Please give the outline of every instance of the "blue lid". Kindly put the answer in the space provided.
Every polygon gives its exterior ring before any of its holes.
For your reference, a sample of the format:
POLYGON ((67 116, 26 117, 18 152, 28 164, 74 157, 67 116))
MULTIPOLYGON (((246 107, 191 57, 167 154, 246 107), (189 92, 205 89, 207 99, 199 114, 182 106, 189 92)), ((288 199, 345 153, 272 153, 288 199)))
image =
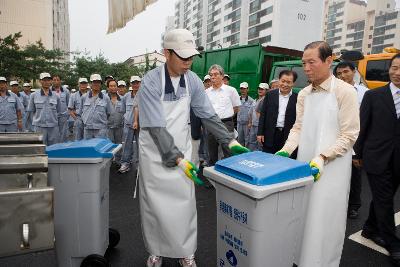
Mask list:
POLYGON ((50 146, 45 147, 49 158, 113 158, 113 149, 119 145, 113 143, 108 139, 95 138, 93 139, 83 140, 71 142, 55 144, 50 146))
POLYGON ((280 156, 270 154, 258 151, 256 151, 231 157, 218 161, 215 166, 215 170, 253 185, 270 185, 306 177, 311 176, 311 168, 307 163, 280 156))

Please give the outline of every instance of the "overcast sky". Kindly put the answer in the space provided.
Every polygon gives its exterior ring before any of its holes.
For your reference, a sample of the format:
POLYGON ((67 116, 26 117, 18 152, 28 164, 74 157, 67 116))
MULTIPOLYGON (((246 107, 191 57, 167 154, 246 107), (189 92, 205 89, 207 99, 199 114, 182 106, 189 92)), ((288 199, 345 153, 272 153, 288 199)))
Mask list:
POLYGON ((101 53, 112 62, 119 62, 124 61, 131 56, 142 54, 156 50, 161 49, 161 34, 165 31, 166 20, 167 16, 173 16, 174 12, 174 0, 159 0, 147 8, 146 11, 139 14, 123 28, 111 34, 106 34, 108 26, 108 0, 69 0, 70 31, 71 51, 88 51, 93 56, 101 53))
MULTIPOLYGON (((123 28, 111 34, 106 34, 108 23, 108 0, 69 0, 70 31, 71 51, 88 51, 93 56, 97 55, 101 52, 112 62, 119 62, 124 61, 131 56, 142 54, 161 49, 161 34, 165 31, 166 17, 174 15, 174 6, 175 0, 159 0, 147 8, 146 11, 139 14, 123 28)), ((400 0, 396 0, 398 8, 400 0)))

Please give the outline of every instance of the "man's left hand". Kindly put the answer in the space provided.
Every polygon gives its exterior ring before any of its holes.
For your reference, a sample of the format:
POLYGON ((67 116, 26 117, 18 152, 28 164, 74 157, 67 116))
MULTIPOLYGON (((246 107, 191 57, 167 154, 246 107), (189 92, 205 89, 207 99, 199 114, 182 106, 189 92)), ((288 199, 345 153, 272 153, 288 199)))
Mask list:
POLYGON ((18 129, 21 130, 22 130, 23 126, 22 128, 22 121, 20 120, 18 120, 17 125, 18 129))
POLYGON ((238 142, 236 140, 232 140, 229 144, 229 148, 232 154, 235 155, 241 154, 244 153, 250 152, 252 151, 243 146, 238 142))

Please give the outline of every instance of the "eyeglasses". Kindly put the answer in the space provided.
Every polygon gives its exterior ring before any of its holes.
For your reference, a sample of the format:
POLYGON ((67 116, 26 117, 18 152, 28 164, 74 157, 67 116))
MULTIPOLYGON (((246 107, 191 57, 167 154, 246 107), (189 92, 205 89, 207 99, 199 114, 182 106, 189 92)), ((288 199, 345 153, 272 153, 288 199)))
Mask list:
POLYGON ((193 56, 187 58, 183 58, 176 53, 173 49, 169 49, 170 53, 172 53, 176 55, 180 60, 187 62, 187 61, 191 61, 193 60, 193 56))

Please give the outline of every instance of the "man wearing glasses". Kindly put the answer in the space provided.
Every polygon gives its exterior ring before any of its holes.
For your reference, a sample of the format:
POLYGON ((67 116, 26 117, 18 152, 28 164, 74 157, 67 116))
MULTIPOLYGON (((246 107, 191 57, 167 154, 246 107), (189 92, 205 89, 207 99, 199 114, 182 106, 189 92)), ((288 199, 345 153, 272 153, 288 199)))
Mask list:
POLYGON ((147 267, 160 267, 162 263, 162 257, 178 258, 182 267, 196 267, 194 256, 197 245, 197 216, 194 185, 193 181, 198 184, 203 184, 196 174, 197 168, 190 162, 192 152, 189 119, 191 109, 202 122, 203 126, 217 138, 220 143, 229 146, 234 153, 243 153, 249 151, 233 139, 223 123, 219 119, 205 93, 202 81, 190 69, 194 56, 200 54, 196 49, 193 35, 187 29, 175 29, 165 34, 163 44, 166 63, 159 67, 150 71, 143 77, 140 89, 138 93, 138 102, 140 118, 139 122, 141 130, 139 137, 139 183, 141 218, 144 242, 150 255, 147 261, 147 267))

